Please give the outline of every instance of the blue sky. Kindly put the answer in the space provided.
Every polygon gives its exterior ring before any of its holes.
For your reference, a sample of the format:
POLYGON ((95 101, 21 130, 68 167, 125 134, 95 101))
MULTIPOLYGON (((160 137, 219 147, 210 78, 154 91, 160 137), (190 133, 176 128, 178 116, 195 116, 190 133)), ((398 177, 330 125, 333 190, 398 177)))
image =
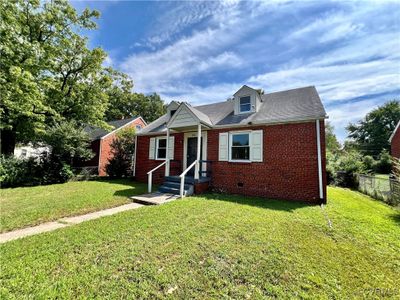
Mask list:
POLYGON ((194 105, 223 101, 229 97, 244 84, 270 92, 312 85, 316 86, 340 141, 346 137, 345 126, 361 118, 373 108, 393 98, 400 99, 400 2, 370 1, 278 1, 258 2, 254 1, 188 2, 146 1, 72 1, 73 5, 80 10, 87 6, 100 11, 99 29, 88 34, 90 47, 101 47, 109 53, 106 63, 131 75, 135 84, 134 91, 146 93, 157 92, 168 102, 172 99, 189 102, 194 105))

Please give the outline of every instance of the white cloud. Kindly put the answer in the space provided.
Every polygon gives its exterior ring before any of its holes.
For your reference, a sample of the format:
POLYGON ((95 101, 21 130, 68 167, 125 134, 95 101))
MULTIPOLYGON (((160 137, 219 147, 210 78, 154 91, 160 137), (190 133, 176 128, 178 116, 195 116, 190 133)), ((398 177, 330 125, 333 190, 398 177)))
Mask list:
MULTIPOLYGON (((158 92, 166 100, 174 99, 188 101, 195 105, 224 100, 245 83, 262 88, 267 92, 311 85, 316 86, 341 139, 345 136, 344 127, 351 121, 357 120, 374 107, 382 103, 383 99, 367 100, 349 102, 351 99, 398 90, 400 85, 400 50, 399 25, 394 25, 389 10, 376 4, 339 3, 344 9, 330 10, 323 16, 316 19, 309 15, 299 16, 293 6, 300 4, 295 3, 285 6, 286 1, 268 2, 246 2, 228 1, 224 3, 196 3, 186 12, 178 7, 165 17, 160 16, 159 30, 148 38, 146 42, 156 46, 152 51, 135 53, 126 58, 120 67, 134 78, 136 90, 142 92, 158 92), (210 81, 198 83, 209 74, 225 71, 250 71, 239 79, 231 78, 221 82, 210 81), (172 43, 170 41, 185 28, 207 19, 207 24, 199 31, 193 31, 172 43), (281 20, 276 15, 299 17, 299 27, 294 27, 295 22, 285 22, 276 27, 275 20, 281 20), (248 50, 259 48, 268 49, 268 55, 259 57, 248 50), (253 35, 254 33, 272 37, 267 44, 253 35), (259 66, 272 64, 268 71, 259 66), (285 63, 273 65, 278 58, 285 63), (285 60, 279 57, 283 53, 289 58, 285 60), (157 49, 168 40, 170 44, 157 49), (234 47, 242 43, 244 47, 234 47)), ((316 3, 301 4, 310 7, 316 3)), ((142 40, 138 45, 144 45, 142 40)))
POLYGON ((242 66, 242 58, 232 51, 226 50, 245 37, 245 35, 259 25, 256 21, 248 25, 248 20, 238 17, 238 14, 242 13, 235 3, 225 4, 226 9, 223 14, 213 16, 213 23, 217 26, 209 27, 201 31, 195 32, 190 36, 181 38, 180 40, 159 50, 150 52, 144 52, 132 55, 122 62, 120 67, 134 78, 136 88, 142 91, 147 92, 158 91, 156 92, 163 93, 162 87, 169 86, 182 80, 186 81, 205 72, 209 72, 222 69, 220 68, 233 69, 238 68, 242 66))
POLYGON ((113 59, 109 56, 111 55, 107 55, 107 56, 104 61, 103 64, 108 67, 108 66, 112 66, 113 64, 113 59))
POLYGON ((319 66, 316 62, 312 65, 306 65, 295 68, 281 70, 253 76, 247 81, 257 86, 264 86, 267 91, 269 86, 276 90, 280 90, 303 86, 315 85, 320 93, 323 99, 328 103, 335 101, 342 101, 371 94, 381 93, 394 90, 398 88, 400 83, 399 66, 399 61, 387 59, 383 60, 360 63, 352 63, 341 65, 319 66))
POLYGON ((328 121, 335 127, 335 131, 340 142, 343 142, 347 136, 348 133, 346 132, 345 128, 350 122, 354 123, 363 118, 370 111, 378 106, 382 103, 382 99, 378 98, 376 99, 372 99, 364 100, 356 102, 352 102, 341 104, 326 108, 329 117, 328 121))
POLYGON ((359 32, 362 28, 363 24, 352 23, 356 20, 349 20, 349 17, 341 13, 333 14, 329 15, 325 18, 321 18, 316 20, 300 29, 296 30, 288 36, 288 40, 293 42, 298 42, 302 39, 311 40, 315 40, 321 43, 331 42, 339 39, 348 38, 354 34, 359 32))

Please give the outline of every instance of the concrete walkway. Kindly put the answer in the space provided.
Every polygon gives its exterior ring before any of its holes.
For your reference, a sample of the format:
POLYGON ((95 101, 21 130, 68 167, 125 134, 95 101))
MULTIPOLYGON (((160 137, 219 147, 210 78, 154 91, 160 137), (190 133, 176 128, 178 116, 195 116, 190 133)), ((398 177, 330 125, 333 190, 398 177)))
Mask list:
POLYGON ((0 244, 17 239, 46 232, 52 231, 61 228, 67 227, 76 224, 106 216, 112 215, 117 213, 134 209, 144 206, 144 205, 137 203, 131 203, 116 207, 95 212, 83 215, 62 218, 56 221, 44 223, 36 226, 20 229, 0 234, 0 244))
POLYGON ((130 197, 134 202, 142 204, 151 205, 159 205, 163 204, 179 199, 179 195, 171 194, 167 193, 156 192, 147 194, 139 195, 138 195, 130 197))

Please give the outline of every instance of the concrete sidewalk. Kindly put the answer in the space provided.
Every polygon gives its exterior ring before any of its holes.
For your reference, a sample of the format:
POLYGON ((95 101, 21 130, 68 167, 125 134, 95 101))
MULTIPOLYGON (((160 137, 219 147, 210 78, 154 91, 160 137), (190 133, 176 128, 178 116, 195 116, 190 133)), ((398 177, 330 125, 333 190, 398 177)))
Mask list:
POLYGON ((144 205, 137 203, 130 203, 128 204, 87 214, 83 215, 62 218, 56 221, 44 223, 36 226, 20 229, 0 234, 0 244, 17 239, 46 232, 52 231, 61 228, 67 227, 76 224, 106 216, 112 215, 117 213, 134 209, 144 206, 144 205))

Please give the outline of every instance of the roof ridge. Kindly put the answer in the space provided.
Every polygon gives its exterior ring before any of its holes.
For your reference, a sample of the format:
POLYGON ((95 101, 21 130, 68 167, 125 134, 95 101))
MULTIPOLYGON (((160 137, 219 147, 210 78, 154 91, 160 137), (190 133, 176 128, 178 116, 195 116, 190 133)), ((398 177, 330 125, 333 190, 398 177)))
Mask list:
POLYGON ((309 88, 315 88, 315 86, 313 85, 309 85, 311 86, 307 86, 301 87, 293 88, 285 90, 276 91, 268 93, 265 93, 260 96, 262 96, 274 94, 279 93, 287 92, 297 90, 309 88))

